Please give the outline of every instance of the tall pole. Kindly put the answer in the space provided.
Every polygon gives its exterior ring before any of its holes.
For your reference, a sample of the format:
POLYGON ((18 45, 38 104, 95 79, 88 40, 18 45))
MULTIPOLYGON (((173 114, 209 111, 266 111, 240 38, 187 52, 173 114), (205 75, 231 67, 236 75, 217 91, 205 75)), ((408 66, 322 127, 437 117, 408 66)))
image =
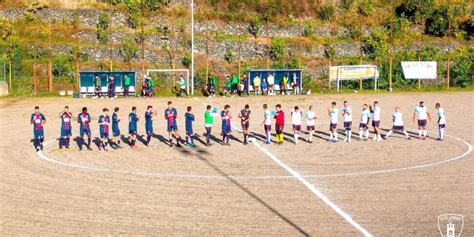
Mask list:
POLYGON ((206 26, 206 33, 205 37, 206 41, 206 49, 205 47, 206 51, 206 78, 208 78, 209 74, 209 43, 208 30, 206 26))
POLYGON ((109 67, 111 73, 113 70, 113 53, 112 30, 112 26, 113 8, 112 10, 113 6, 111 3, 111 6, 109 10, 109 24, 108 31, 109 49, 109 56, 110 58, 109 67))
MULTIPOLYGON (((447 64, 447 88, 451 87, 450 86, 450 48, 448 47, 447 55, 448 59, 447 64)), ((448 14, 448 39, 449 41, 450 27, 450 18, 448 14)))
POLYGON ((145 71, 145 56, 144 49, 145 51, 144 44, 144 38, 145 40, 144 31, 144 21, 143 17, 144 11, 144 7, 142 3, 141 10, 140 18, 141 32, 141 64, 142 78, 144 81, 145 71))
MULTIPOLYGON (((362 57, 363 52, 362 49, 362 23, 360 15, 359 16, 359 32, 360 30, 359 37, 359 41, 360 53, 359 64, 362 65, 362 60, 363 62, 362 57)), ((359 90, 362 91, 363 87, 362 83, 362 79, 360 79, 359 82, 359 90)))
POLYGON ((270 67, 270 47, 269 38, 269 34, 268 19, 266 21, 266 39, 267 49, 267 53, 266 66, 268 70, 270 67))
POLYGON ((53 53, 52 46, 52 33, 51 20, 49 16, 48 23, 48 36, 49 50, 48 69, 48 91, 51 92, 52 92, 53 87, 52 76, 52 57, 53 53))
MULTIPOLYGON (((192 96, 194 93, 194 66, 195 68, 194 61, 194 0, 191 0, 191 85, 192 83, 191 91, 192 96)), ((207 78, 206 79, 207 81, 207 78)))
MULTIPOLYGON (((238 58, 239 58, 238 61, 238 77, 240 81, 241 75, 241 63, 242 59, 241 54, 242 43, 242 39, 243 35, 241 34, 239 34, 239 41, 238 58)), ((241 29, 240 28, 240 24, 239 27, 239 33, 241 29)))
POLYGON ((77 51, 75 56, 76 60, 76 73, 77 87, 79 93, 80 91, 80 74, 79 70, 80 66, 80 45, 79 41, 80 25, 79 19, 80 19, 78 14, 77 7, 75 12, 76 14, 75 25, 76 23, 76 45, 77 51))
POLYGON ((393 0, 391 1, 391 5, 390 22, 390 42, 389 59, 389 91, 392 92, 392 62, 393 58, 392 56, 393 38, 393 0))

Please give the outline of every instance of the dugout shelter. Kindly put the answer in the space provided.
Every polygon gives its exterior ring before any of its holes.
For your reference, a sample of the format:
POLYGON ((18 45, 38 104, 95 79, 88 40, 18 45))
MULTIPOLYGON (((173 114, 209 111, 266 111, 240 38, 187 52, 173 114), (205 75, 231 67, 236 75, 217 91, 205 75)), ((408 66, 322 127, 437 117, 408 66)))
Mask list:
POLYGON ((94 82, 94 78, 97 74, 100 78, 101 84, 101 92, 106 94, 108 90, 107 79, 110 75, 114 77, 115 81, 115 92, 118 96, 123 94, 123 81, 126 75, 130 78, 130 82, 129 93, 131 95, 136 95, 136 82, 137 84, 136 76, 136 72, 132 71, 111 71, 113 72, 107 71, 81 71, 80 74, 80 83, 79 81, 81 95, 94 95, 95 91, 94 82))
POLYGON ((261 80, 266 79, 271 73, 274 77, 275 83, 274 87, 275 91, 279 91, 283 88, 280 88, 281 83, 286 75, 288 78, 288 82, 286 86, 288 91, 291 91, 292 87, 291 86, 292 83, 296 83, 296 84, 301 90, 303 85, 302 78, 303 74, 301 69, 251 69, 248 74, 248 91, 246 92, 254 91, 253 85, 254 85, 253 81, 256 76, 259 76, 261 80))

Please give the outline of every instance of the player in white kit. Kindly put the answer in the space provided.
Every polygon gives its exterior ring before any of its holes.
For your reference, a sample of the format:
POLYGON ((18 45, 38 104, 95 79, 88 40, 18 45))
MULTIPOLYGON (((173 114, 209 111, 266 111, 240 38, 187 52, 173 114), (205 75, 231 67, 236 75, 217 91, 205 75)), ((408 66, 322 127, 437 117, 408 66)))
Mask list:
POLYGON ((368 139, 369 135, 369 128, 368 126, 370 118, 370 112, 367 107, 369 106, 366 104, 364 104, 362 108, 360 124, 359 125, 359 139, 365 141, 368 139))
POLYGON ((370 111, 372 114, 372 125, 374 129, 374 136, 373 140, 376 141, 380 141, 382 140, 382 136, 380 128, 379 129, 380 124, 381 114, 381 110, 379 106, 378 101, 374 101, 373 106, 374 106, 373 109, 370 105, 370 111))
POLYGON ((306 120, 307 130, 309 134, 308 140, 306 140, 310 143, 314 142, 313 141, 313 136, 315 129, 315 122, 316 118, 315 113, 316 112, 312 111, 312 106, 309 106, 308 110, 306 113, 306 120))
POLYGON ((292 122, 294 134, 294 144, 296 144, 298 143, 299 135, 301 131, 302 121, 302 112, 300 111, 298 106, 295 106, 293 111, 291 113, 292 122))
POLYGON ((337 133, 338 115, 338 108, 336 108, 336 102, 332 102, 330 107, 326 110, 328 110, 328 114, 330 117, 330 125, 329 127, 330 137, 328 141, 329 142, 333 142, 333 143, 337 142, 338 138, 337 137, 337 133))
POLYGON ((419 105, 415 109, 413 116, 413 123, 415 123, 415 118, 419 119, 418 120, 418 133, 419 137, 418 139, 422 140, 426 140, 427 132, 427 120, 428 118, 431 122, 431 117, 426 106, 424 106, 424 102, 422 100, 419 105))
POLYGON ((387 139, 393 132, 399 132, 403 133, 410 141, 410 137, 406 130, 405 131, 403 120, 403 115, 399 110, 401 109, 398 107, 395 108, 395 113, 392 114, 393 125, 391 129, 387 134, 385 138, 387 139))
POLYGON ((344 121, 345 140, 343 141, 349 142, 351 141, 352 131, 352 109, 347 101, 344 101, 343 106, 343 107, 341 110, 344 121))
POLYGON ((439 136, 437 139, 437 140, 442 141, 444 140, 444 132, 446 125, 446 121, 444 109, 442 108, 441 107, 440 103, 436 103, 435 108, 436 106, 438 118, 438 124, 439 136))
POLYGON ((267 104, 263 104, 264 114, 264 119, 262 123, 264 126, 265 134, 266 138, 265 140, 265 144, 270 144, 271 138, 271 131, 272 117, 273 117, 271 112, 268 108, 267 104))

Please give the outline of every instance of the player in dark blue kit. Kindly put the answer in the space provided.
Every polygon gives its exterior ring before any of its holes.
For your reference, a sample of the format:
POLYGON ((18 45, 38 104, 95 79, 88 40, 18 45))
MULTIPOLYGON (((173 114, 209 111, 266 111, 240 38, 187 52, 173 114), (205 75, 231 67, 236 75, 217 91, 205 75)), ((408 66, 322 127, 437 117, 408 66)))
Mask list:
POLYGON ((178 129, 176 120, 177 116, 177 111, 176 109, 172 107, 172 103, 170 100, 168 103, 168 107, 164 112, 164 116, 167 121, 167 126, 168 138, 170 143, 169 146, 171 147, 173 146, 172 137, 174 136, 176 140, 178 148, 180 145, 180 137, 178 133, 178 129))
POLYGON ((113 138, 112 140, 114 144, 117 148, 121 148, 121 144, 120 133, 119 125, 120 119, 118 118, 118 114, 119 108, 117 107, 114 108, 114 112, 112 115, 112 128, 113 138))
POLYGON ((154 113, 153 109, 154 108, 150 105, 147 106, 147 110, 145 113, 145 128, 147 136, 146 144, 144 145, 149 146, 151 139, 152 134, 153 136, 153 122, 152 120, 153 116, 157 113, 154 113))
POLYGON ((91 131, 90 127, 91 117, 89 113, 88 114, 87 109, 88 108, 84 107, 82 108, 82 112, 78 114, 77 120, 80 125, 80 131, 81 141, 79 144, 79 149, 82 150, 82 146, 85 142, 84 138, 84 134, 86 134, 88 136, 87 145, 88 150, 92 150, 90 144, 91 146, 91 131))
POLYGON ((139 119, 139 117, 136 112, 136 107, 134 106, 132 107, 132 111, 129 115, 129 124, 128 129, 129 127, 130 143, 132 149, 133 147, 133 149, 137 147, 136 144, 137 128, 137 123, 139 119))
POLYGON ((194 114, 191 112, 192 108, 193 107, 189 106, 187 107, 187 111, 185 114, 185 119, 186 137, 186 142, 187 146, 191 147, 195 147, 194 141, 193 138, 194 133, 193 132, 193 123, 195 120, 194 114))
POLYGON ((72 115, 69 111, 69 107, 65 105, 64 111, 59 114, 59 116, 61 119, 61 132, 59 142, 59 147, 62 151, 63 147, 65 147, 67 151, 70 151, 70 138, 72 134, 72 128, 71 123, 72 115))
POLYGON ((37 105, 35 108, 35 113, 32 113, 30 121, 32 125, 33 123, 34 142, 34 146, 37 152, 43 149, 44 134, 44 130, 43 126, 46 122, 46 120, 45 116, 41 113, 40 114, 39 108, 37 105))
POLYGON ((108 150, 107 148, 109 137, 109 133, 111 121, 109 116, 108 114, 109 110, 106 108, 103 109, 103 114, 99 116, 98 122, 100 126, 100 137, 101 143, 99 147, 99 151, 101 149, 101 145, 105 152, 106 151, 108 150))

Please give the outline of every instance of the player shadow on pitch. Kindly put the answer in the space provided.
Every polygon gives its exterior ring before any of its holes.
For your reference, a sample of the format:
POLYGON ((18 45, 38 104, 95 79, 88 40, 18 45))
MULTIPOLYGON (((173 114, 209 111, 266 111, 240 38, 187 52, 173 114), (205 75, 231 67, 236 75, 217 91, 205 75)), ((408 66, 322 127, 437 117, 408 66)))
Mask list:
POLYGON ((169 140, 170 139, 167 139, 163 136, 159 134, 153 133, 152 136, 152 138, 156 139, 165 144, 169 146, 170 145, 169 140))
MULTIPOLYGON (((419 134, 417 132, 413 132, 408 130, 406 130, 407 132, 410 136, 410 137, 414 138, 418 138, 419 134)), ((390 130, 391 129, 382 128, 380 129, 385 132, 384 137, 390 130)), ((426 138, 433 140, 438 140, 435 137, 429 136, 427 134, 426 138)), ((398 132, 394 132, 394 134, 403 134, 399 132, 398 132)))
POLYGON ((93 143, 97 148, 98 149, 100 150, 101 149, 100 145, 101 147, 101 142, 99 137, 94 137, 92 143, 93 141, 93 143))
POLYGON ((131 146, 131 142, 129 137, 122 135, 121 135, 120 139, 123 143, 129 145, 127 146, 131 146))
MULTIPOLYGON (((204 145, 206 145, 205 137, 206 139, 206 135, 205 133, 201 135, 199 135, 197 134, 194 138, 195 140, 204 145), (202 137, 203 139, 200 138, 202 137)), ((222 140, 211 134, 209 138, 210 138, 210 142, 212 142, 222 145, 222 140)))
POLYGON ((261 198, 238 182, 238 181, 230 176, 207 159, 203 156, 209 154, 206 150, 198 149, 196 154, 191 154, 196 156, 202 161, 209 167, 218 173, 229 181, 237 187, 259 203, 291 226, 304 236, 310 236, 308 233, 277 210, 267 203, 261 198))

